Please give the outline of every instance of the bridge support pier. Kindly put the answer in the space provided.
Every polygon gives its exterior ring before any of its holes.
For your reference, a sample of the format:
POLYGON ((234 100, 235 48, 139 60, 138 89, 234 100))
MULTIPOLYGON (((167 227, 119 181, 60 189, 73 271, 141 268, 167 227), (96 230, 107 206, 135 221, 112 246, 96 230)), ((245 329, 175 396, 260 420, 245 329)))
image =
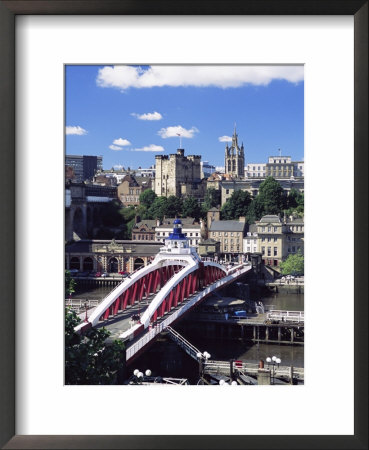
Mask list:
POLYGON ((291 344, 295 343, 294 342, 294 329, 292 328, 290 329, 291 335, 291 344))
POLYGON ((278 327, 278 340, 280 343, 281 339, 281 327, 278 327))
POLYGON ((270 327, 266 326, 265 333, 265 340, 268 341, 269 341, 269 328, 270 327))

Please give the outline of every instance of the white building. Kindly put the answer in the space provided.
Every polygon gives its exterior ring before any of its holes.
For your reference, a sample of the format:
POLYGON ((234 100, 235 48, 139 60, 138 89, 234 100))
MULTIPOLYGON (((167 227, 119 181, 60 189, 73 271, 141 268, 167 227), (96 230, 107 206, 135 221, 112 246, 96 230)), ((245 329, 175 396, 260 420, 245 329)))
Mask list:
POLYGON ((245 178, 265 178, 266 170, 266 164, 264 163, 249 163, 245 168, 245 178))
MULTIPOLYGON (((198 248, 199 241, 201 240, 201 227, 199 223, 195 223, 195 219, 191 218, 185 218, 181 219, 182 225, 182 232, 188 240, 190 246, 198 248)), ((165 218, 162 222, 155 227, 155 241, 164 243, 165 241, 173 230, 173 224, 176 219, 172 218, 165 218)))
POLYGON ((243 240, 243 252, 246 253, 255 253, 259 251, 258 235, 257 230, 257 226, 253 224, 249 226, 249 230, 243 240))

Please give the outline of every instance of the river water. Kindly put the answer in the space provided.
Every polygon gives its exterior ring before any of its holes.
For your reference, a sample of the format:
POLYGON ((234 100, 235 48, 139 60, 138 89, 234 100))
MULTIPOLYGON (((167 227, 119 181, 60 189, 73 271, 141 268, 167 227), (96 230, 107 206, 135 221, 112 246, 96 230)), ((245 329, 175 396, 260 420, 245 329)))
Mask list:
MULTIPOLYGON (((251 363, 258 363, 261 359, 265 361, 268 356, 278 356, 282 361, 281 365, 304 367, 304 345, 291 345, 256 343, 245 342, 240 339, 228 340, 212 339, 201 336, 184 334, 184 337, 202 352, 206 351, 210 353, 211 359, 228 361, 232 359, 236 359, 251 363)), ((141 356, 137 360, 134 367, 144 371, 149 368, 155 376, 187 378, 193 383, 197 382, 198 374, 198 364, 166 336, 160 338, 141 356)), ((295 311, 304 311, 304 294, 275 293, 267 295, 263 295, 257 299, 262 301, 266 309, 273 309, 295 311)), ((100 287, 92 289, 78 289, 72 297, 80 299, 102 299, 111 291, 113 287, 100 287)))

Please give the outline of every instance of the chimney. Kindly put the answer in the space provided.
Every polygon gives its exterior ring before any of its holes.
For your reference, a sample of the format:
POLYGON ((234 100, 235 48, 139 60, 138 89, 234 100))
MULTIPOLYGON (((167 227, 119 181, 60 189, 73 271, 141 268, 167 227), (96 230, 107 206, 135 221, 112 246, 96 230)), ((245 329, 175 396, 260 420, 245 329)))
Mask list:
POLYGON ((139 223, 141 220, 139 215, 136 215, 135 218, 135 224, 139 223))
POLYGON ((245 223, 246 221, 246 217, 244 216, 240 216, 239 218, 239 222, 245 223))
POLYGON ((156 218, 156 225, 157 227, 161 225, 160 219, 158 218, 156 218))

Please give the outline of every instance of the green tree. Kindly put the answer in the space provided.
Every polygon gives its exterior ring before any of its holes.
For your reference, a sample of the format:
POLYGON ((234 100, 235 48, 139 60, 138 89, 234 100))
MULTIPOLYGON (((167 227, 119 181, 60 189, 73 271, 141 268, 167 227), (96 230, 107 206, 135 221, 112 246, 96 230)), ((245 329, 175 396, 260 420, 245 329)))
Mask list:
POLYGON ((141 205, 145 207, 147 210, 151 206, 157 197, 156 193, 152 190, 150 189, 146 189, 141 193, 139 198, 140 204, 141 205))
POLYGON ((103 329, 90 328, 84 335, 75 333, 74 328, 81 322, 76 313, 67 309, 65 313, 65 383, 71 385, 90 385, 117 384, 125 364, 125 347, 123 342, 115 340, 110 345, 106 341, 110 334, 107 330, 103 329))
POLYGON ((269 176, 260 184, 258 196, 263 206, 264 211, 263 214, 281 214, 285 208, 286 204, 286 198, 285 193, 283 189, 279 183, 274 178, 269 176))
POLYGON ((155 218, 163 219, 164 215, 166 215, 167 205, 167 198, 162 196, 163 197, 157 197, 154 201, 152 205, 150 207, 147 212, 150 219, 157 219, 155 218))
POLYGON ((208 188, 206 192, 204 199, 203 205, 203 209, 204 209, 206 213, 210 208, 217 207, 220 205, 221 201, 221 191, 214 188, 208 188))
POLYGON ((285 261, 282 261, 280 265, 281 271, 283 275, 303 275, 304 273, 304 257, 301 253, 300 250, 298 253, 294 254, 290 254, 285 261))
POLYGON ((250 193, 246 191, 238 190, 233 192, 231 196, 226 202, 223 206, 221 210, 222 219, 228 220, 237 219, 241 216, 247 216, 249 211, 250 203, 251 205, 252 199, 250 193))
POLYGON ((75 292, 76 282, 72 276, 69 270, 65 270, 65 295, 67 296, 71 295, 75 292))
POLYGON ((178 197, 174 196, 170 196, 167 198, 167 202, 165 210, 165 215, 168 217, 174 217, 178 216, 178 217, 182 215, 183 203, 182 199, 178 197))
POLYGON ((249 208, 247 215, 246 214, 247 221, 249 224, 254 223, 259 220, 264 214, 264 205, 260 197, 256 196, 252 201, 249 208))
POLYGON ((199 219, 201 215, 201 209, 197 200, 193 197, 189 197, 185 199, 184 199, 183 203, 181 216, 185 218, 186 217, 192 217, 196 219, 199 219))

